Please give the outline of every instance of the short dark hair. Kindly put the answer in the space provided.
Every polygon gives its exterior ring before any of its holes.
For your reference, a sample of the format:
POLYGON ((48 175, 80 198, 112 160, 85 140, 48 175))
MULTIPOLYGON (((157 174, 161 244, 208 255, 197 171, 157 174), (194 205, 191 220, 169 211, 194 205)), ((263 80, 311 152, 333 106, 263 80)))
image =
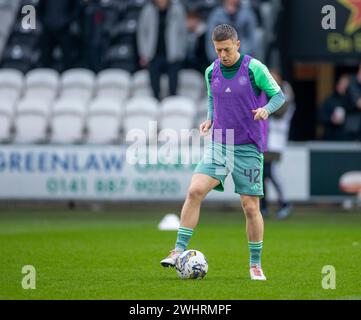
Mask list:
POLYGON ((212 40, 215 41, 219 41, 232 40, 237 41, 238 39, 238 35, 236 29, 231 26, 227 24, 222 24, 217 26, 216 26, 212 34, 212 40))

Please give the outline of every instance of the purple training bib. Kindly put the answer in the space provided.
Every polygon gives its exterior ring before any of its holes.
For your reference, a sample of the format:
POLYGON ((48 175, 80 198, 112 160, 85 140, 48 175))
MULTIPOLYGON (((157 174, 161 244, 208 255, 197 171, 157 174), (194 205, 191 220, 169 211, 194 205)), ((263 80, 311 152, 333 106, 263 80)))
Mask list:
POLYGON ((268 121, 255 121, 252 110, 263 107, 267 104, 267 97, 263 91, 258 97, 253 90, 249 75, 248 67, 252 58, 245 54, 243 60, 237 73, 232 79, 226 79, 222 74, 220 64, 220 59, 215 60, 212 75, 211 89, 214 103, 214 109, 213 132, 212 137, 213 141, 224 144, 233 144, 237 145, 248 144, 255 144, 260 152, 264 152, 266 148, 267 131, 268 121))

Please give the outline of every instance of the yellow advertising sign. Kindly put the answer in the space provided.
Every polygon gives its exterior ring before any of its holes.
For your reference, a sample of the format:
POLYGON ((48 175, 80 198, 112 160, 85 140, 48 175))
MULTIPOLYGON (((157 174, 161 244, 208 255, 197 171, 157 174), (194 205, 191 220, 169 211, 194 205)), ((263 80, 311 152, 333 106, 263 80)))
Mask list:
POLYGON ((357 33, 358 30, 361 29, 361 0, 339 0, 337 1, 351 11, 350 16, 344 29, 344 33, 332 32, 328 33, 327 42, 328 51, 334 53, 350 53, 354 52, 361 53, 361 32, 357 33))

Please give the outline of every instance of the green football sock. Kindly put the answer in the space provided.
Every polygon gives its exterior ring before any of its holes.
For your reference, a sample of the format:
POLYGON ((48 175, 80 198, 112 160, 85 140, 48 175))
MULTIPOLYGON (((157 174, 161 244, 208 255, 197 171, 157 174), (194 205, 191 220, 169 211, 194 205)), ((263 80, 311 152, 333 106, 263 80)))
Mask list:
POLYGON ((178 230, 178 234, 177 239, 175 246, 176 249, 182 251, 186 250, 187 247, 189 243, 191 237, 193 233, 193 229, 188 228, 184 227, 180 227, 178 230))
POLYGON ((250 265, 256 265, 261 266, 261 256, 263 244, 263 241, 259 241, 261 242, 248 242, 250 254, 250 265))

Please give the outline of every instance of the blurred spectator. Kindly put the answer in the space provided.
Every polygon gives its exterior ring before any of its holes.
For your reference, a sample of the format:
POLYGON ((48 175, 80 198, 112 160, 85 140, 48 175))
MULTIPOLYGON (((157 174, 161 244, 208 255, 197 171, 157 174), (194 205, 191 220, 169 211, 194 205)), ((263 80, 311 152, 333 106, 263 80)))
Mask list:
POLYGON ((267 191, 265 182, 268 181, 272 183, 277 193, 277 199, 279 207, 276 216, 279 219, 285 219, 291 212, 292 206, 287 200, 284 193, 284 189, 282 185, 282 181, 279 176, 279 163, 283 153, 287 147, 290 125, 295 109, 295 101, 293 89, 287 81, 283 80, 280 74, 275 70, 270 70, 271 74, 283 91, 285 96, 285 104, 269 118, 267 148, 267 152, 264 153, 264 174, 263 172, 264 190, 265 195, 261 200, 261 209, 262 215, 266 217, 270 214, 268 212, 267 191))
POLYGON ((181 3, 168 0, 154 0, 145 5, 140 14, 137 36, 137 43, 140 60, 140 66, 149 68, 152 89, 155 97, 160 99, 160 79, 163 72, 167 73, 169 80, 169 89, 171 96, 176 94, 178 79, 178 73, 181 68, 185 58, 187 42, 186 17, 185 11, 181 3))
POLYGON ((319 119, 321 124, 323 124, 324 128, 323 140, 347 140, 347 136, 345 128, 346 110, 349 109, 346 94, 350 83, 350 79, 347 74, 343 74, 339 79, 336 85, 335 91, 325 101, 321 107, 319 119))
POLYGON ((202 19, 200 14, 195 11, 189 11, 187 15, 188 42, 186 59, 185 64, 185 68, 195 69, 199 71, 203 74, 210 63, 206 54, 205 49, 205 43, 207 26, 202 19))
POLYGON ((212 40, 212 32, 217 25, 224 24, 230 24, 237 30, 241 43, 241 51, 250 55, 255 56, 257 19, 255 14, 248 0, 223 0, 223 5, 214 9, 211 13, 208 20, 206 44, 206 50, 209 60, 213 61, 217 59, 217 57, 212 40))
POLYGON ((361 64, 359 64, 359 68, 357 74, 351 77, 351 80, 347 92, 347 96, 349 103, 346 116, 345 124, 345 128, 348 139, 355 140, 361 140, 361 64))
POLYGON ((54 49, 58 46, 60 47, 62 54, 62 65, 64 70, 71 66, 73 53, 72 50, 72 44, 70 34, 70 25, 77 17, 79 12, 80 4, 78 0, 42 0, 39 5, 38 10, 38 16, 44 27, 42 43, 42 62, 45 67, 53 67, 54 58, 54 49))
POLYGON ((82 56, 84 63, 85 67, 89 68, 96 72, 100 71, 102 67, 102 52, 104 52, 104 43, 105 45, 104 36, 105 14, 105 8, 100 4, 101 0, 82 0, 81 16, 79 20, 82 36, 81 38, 83 42, 82 49, 82 56))

